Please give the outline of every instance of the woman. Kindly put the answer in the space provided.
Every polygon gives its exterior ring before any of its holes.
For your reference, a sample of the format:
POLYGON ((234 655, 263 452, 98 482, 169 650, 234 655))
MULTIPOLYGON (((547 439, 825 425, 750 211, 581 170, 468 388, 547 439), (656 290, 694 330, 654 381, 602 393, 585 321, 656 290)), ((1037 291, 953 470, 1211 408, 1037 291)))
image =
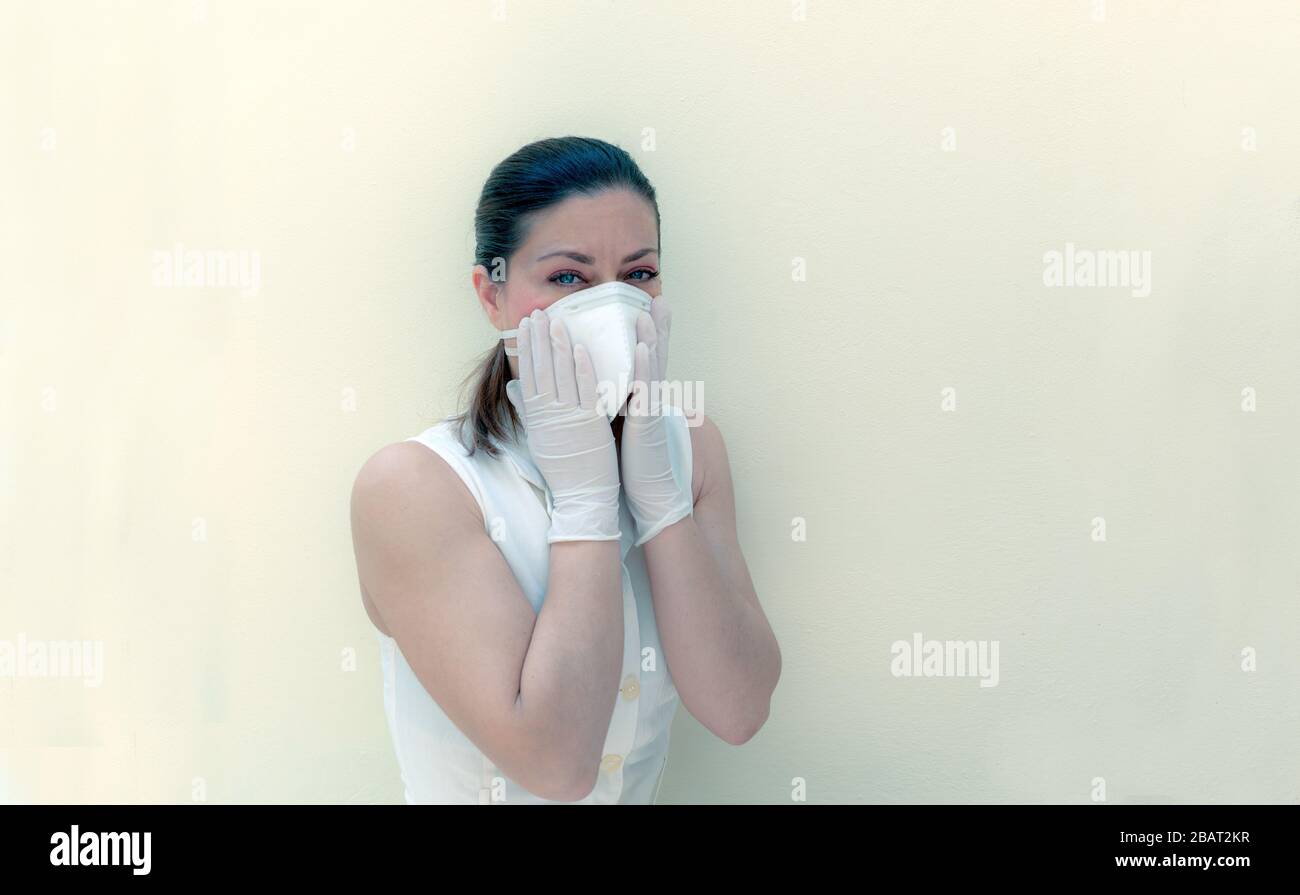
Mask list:
POLYGON ((352 493, 352 524, 362 599, 380 640, 387 716, 409 803, 653 803, 662 780, 672 720, 680 700, 706 728, 730 744, 743 744, 764 724, 782 663, 778 646, 758 601, 736 535, 732 486, 724 443, 714 422, 656 400, 667 360, 669 313, 659 291, 659 210, 653 189, 628 153, 601 140, 567 137, 528 144, 495 167, 483 188, 476 215, 477 250, 471 279, 481 307, 501 336, 475 376, 468 410, 377 452, 360 470, 352 493))

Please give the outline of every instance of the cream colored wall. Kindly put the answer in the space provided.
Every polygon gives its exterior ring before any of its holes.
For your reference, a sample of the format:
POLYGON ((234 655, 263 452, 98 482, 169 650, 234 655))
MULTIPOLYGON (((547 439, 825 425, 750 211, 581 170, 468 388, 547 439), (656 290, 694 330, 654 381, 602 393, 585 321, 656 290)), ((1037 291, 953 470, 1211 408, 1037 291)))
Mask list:
POLYGON ((529 140, 568 134, 599 136, 628 148, 660 191, 665 291, 675 305, 673 374, 698 379, 731 451, 741 543, 785 658, 769 724, 745 747, 729 747, 681 712, 661 801, 790 802, 801 777, 808 801, 1092 802, 1101 789, 1109 802, 1293 802, 1300 800, 1297 611, 1300 166, 1300 6, 1280 2, 855 3, 725 2, 206 2, 8 3, 0 13, 0 411, 0 639, 86 639, 103 644, 102 686, 65 678, 0 678, 0 798, 19 801, 371 802, 401 799, 383 714, 374 637, 358 600, 347 515, 349 484, 365 457, 453 409, 456 381, 493 338, 468 289, 474 200, 491 166, 529 140), (999 683, 891 675, 891 643, 926 638, 999 642, 999 683), (1151 252, 1151 290, 1044 286, 1044 252, 1077 248, 1151 252), (256 252, 257 289, 155 286, 155 252, 183 249, 256 252))

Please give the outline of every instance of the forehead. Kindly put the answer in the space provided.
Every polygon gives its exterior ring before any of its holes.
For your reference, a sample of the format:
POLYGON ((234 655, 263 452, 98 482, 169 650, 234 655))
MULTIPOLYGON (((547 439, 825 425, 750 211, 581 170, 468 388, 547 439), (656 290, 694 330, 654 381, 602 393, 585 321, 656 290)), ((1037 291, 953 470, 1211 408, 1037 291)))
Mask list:
POLYGON ((609 261, 616 253, 620 259, 629 251, 659 244, 653 206, 643 197, 628 190, 605 190, 596 196, 573 195, 537 214, 520 249, 523 263, 533 263, 537 256, 556 250, 572 250, 593 256, 597 262, 609 261))

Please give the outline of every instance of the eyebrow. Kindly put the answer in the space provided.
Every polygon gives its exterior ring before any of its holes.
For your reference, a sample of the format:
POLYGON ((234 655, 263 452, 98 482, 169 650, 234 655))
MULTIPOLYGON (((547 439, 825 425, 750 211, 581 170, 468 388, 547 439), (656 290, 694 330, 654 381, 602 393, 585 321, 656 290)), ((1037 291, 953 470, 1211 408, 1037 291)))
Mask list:
MULTIPOLYGON (((553 256, 564 256, 585 264, 594 264, 594 259, 587 255, 575 251, 563 250, 558 250, 539 257, 535 260, 539 262, 553 256)), ((639 250, 622 259, 621 264, 625 264, 638 259, 649 253, 657 252, 656 248, 651 247, 639 250)))

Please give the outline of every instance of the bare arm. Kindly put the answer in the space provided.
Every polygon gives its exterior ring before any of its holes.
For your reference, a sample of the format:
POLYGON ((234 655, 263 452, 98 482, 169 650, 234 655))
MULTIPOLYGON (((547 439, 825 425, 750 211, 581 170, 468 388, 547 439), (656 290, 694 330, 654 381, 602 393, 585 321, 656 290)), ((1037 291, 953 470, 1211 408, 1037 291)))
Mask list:
POLYGON ((576 802, 593 790, 620 680, 623 644, 622 586, 619 541, 570 541, 551 545, 547 595, 540 613, 535 615, 502 554, 485 529, 481 511, 461 479, 439 455, 417 442, 401 442, 381 449, 362 467, 352 491, 351 515, 359 578, 421 683, 461 731, 511 778, 542 798, 576 802))
POLYGON ((681 699, 693 716, 726 742, 739 745, 751 738, 767 719, 771 697, 780 676, 782 654, 758 599, 737 538, 732 480, 722 435, 712 421, 704 417, 701 425, 692 428, 694 467, 702 479, 692 515, 672 524, 644 545, 645 557, 664 651, 681 699))

